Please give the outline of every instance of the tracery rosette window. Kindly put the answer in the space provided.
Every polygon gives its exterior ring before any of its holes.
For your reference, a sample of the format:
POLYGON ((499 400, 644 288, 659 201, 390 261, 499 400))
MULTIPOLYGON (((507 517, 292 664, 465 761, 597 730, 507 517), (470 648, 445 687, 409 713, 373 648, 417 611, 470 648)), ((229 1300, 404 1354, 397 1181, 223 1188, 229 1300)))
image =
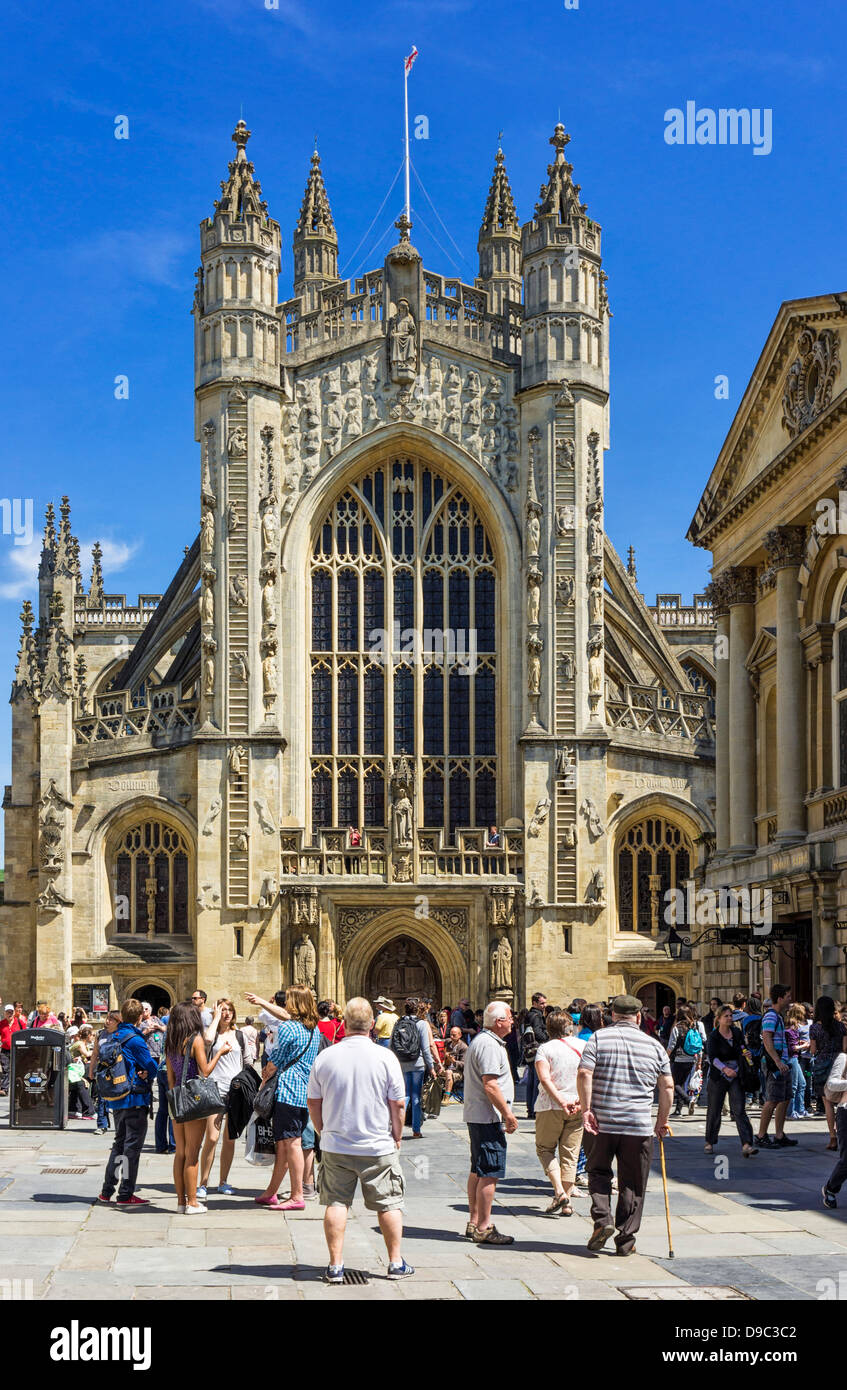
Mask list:
POLYGON ((494 551, 485 526, 470 499, 437 470, 405 457, 377 465, 343 488, 316 531, 311 568, 311 651, 310 786, 312 830, 387 827, 390 761, 404 754, 415 763, 419 825, 454 837, 457 829, 497 823, 496 651, 497 571, 494 551))
POLYGON ((664 914, 669 902, 668 892, 678 888, 684 891, 686 881, 690 878, 693 859, 691 843, 681 828, 662 817, 656 815, 628 828, 618 841, 617 858, 618 930, 651 933, 655 919, 659 932, 667 930, 664 914))

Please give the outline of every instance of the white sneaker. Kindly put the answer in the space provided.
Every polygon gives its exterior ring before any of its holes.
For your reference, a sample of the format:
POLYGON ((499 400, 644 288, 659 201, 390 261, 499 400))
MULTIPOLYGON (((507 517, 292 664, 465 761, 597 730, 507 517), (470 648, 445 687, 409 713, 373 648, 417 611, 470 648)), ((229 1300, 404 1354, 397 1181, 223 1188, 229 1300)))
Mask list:
POLYGON ((178 1205, 177 1210, 177 1214, 184 1214, 186 1211, 186 1205, 184 1204, 182 1205, 178 1205))
POLYGON ((198 1203, 196 1206, 186 1206, 184 1214, 188 1216, 200 1214, 204 1214, 209 1210, 206 1206, 198 1203))
POLYGON ((203 1185, 199 1185, 197 1188, 197 1198, 198 1202, 205 1202, 207 1195, 207 1188, 203 1185))

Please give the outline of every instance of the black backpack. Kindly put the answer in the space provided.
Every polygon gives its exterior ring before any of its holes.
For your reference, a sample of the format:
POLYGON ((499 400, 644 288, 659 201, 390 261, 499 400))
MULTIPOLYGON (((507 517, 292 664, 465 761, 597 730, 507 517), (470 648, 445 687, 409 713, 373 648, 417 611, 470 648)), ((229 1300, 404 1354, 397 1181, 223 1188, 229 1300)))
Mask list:
POLYGON ((390 1040, 390 1048, 401 1063, 408 1063, 415 1062, 421 1054, 421 1045, 416 1020, 408 1015, 398 1020, 395 1025, 390 1040))
POLYGON ((762 1017, 757 1015, 748 1019, 744 1032, 744 1042, 754 1060, 760 1058, 763 1052, 762 1031, 762 1017))

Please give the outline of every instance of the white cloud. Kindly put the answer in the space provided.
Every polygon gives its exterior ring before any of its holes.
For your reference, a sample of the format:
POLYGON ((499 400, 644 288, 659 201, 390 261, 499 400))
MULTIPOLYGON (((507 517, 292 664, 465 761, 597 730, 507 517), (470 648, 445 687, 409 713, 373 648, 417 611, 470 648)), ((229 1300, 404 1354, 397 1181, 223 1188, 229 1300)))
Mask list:
POLYGON ((195 242, 186 234, 163 229, 138 230, 114 229, 70 247, 67 254, 71 272, 96 272, 97 281, 102 291, 104 283, 109 287, 119 284, 122 288, 146 284, 184 290, 187 282, 181 262, 191 254, 195 242))
MULTIPOLYGON (((25 545, 14 545, 11 538, 3 537, 2 565, 0 565, 0 599, 16 600, 28 597, 34 601, 37 596, 37 582, 43 536, 39 534, 25 545)), ((126 542, 111 540, 101 540, 104 583, 107 593, 114 588, 110 577, 124 569, 140 548, 140 542, 126 542)), ((93 541, 82 541, 80 545, 80 561, 84 586, 88 588, 91 574, 93 541)))

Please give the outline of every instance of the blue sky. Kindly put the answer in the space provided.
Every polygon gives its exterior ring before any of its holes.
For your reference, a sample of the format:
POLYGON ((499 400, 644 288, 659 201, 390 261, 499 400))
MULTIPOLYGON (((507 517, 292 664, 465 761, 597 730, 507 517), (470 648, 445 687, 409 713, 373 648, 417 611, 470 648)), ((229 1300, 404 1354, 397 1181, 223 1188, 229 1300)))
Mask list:
MULTIPOLYGON (((413 161, 459 252, 413 187, 413 201, 455 265, 418 220, 413 237, 429 268, 473 280, 476 239, 500 129, 520 218, 529 218, 551 153, 547 141, 560 114, 572 138, 568 151, 590 215, 602 224, 612 311, 612 447, 606 462, 607 526, 621 553, 634 543, 642 592, 701 590, 708 559, 683 539, 696 503, 781 300, 845 288, 844 51, 842 6, 834 3, 662 0, 650 6, 615 0, 508 4, 501 0, 352 0, 345 5, 315 0, 191 0, 37 6, 6 0, 2 108, 6 166, 5 423, 0 496, 32 498, 39 531, 46 501, 70 494, 74 529, 85 547, 101 539, 108 592, 162 592, 197 528, 199 468, 193 433, 192 293, 200 219, 209 214, 233 148, 229 137, 242 109, 253 136, 249 149, 273 215, 283 226, 283 293, 289 292, 291 235, 317 134, 345 274, 380 263, 403 198, 400 182, 360 255, 351 259, 396 171, 402 152, 402 58, 414 43, 421 53, 410 80, 410 116, 427 115, 430 138, 413 142, 413 161), (690 100, 706 105, 773 109, 773 151, 763 158, 748 147, 668 146, 663 113, 690 100), (129 376, 129 400, 114 400, 116 375, 129 376), (729 377, 729 400, 714 399, 716 375, 729 377), (129 140, 113 138, 118 115, 129 117, 129 140)), ((12 677, 22 597, 35 595, 36 552, 0 535, 0 670, 12 677)), ((9 780, 8 710, 0 705, 0 781, 9 780)))

